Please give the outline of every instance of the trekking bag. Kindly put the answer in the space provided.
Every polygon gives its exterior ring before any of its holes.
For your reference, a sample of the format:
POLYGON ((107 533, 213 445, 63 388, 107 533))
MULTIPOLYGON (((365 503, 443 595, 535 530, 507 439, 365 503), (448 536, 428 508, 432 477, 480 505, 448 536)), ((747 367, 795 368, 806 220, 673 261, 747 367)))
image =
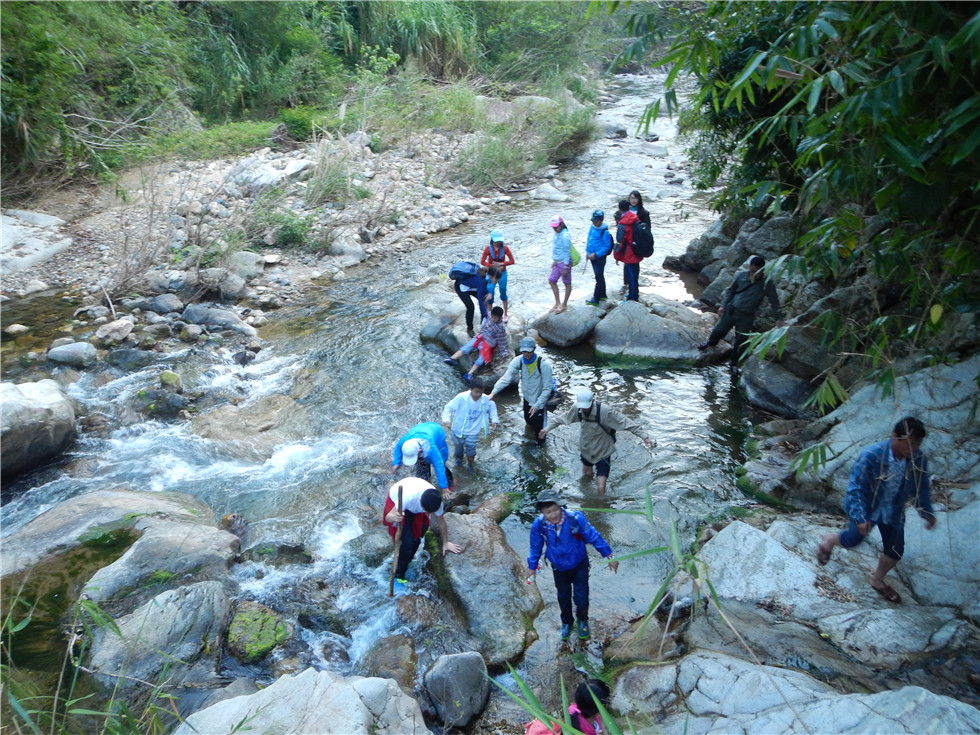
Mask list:
POLYGON ((572 267, 576 267, 581 261, 581 256, 577 249, 572 245, 570 249, 571 257, 571 263, 572 267))
POLYGON ((553 728, 550 727, 539 719, 534 719, 525 726, 525 735, 555 735, 561 732, 561 723, 556 721, 553 728))
POLYGON ((644 258, 652 256, 654 249, 654 239, 649 227, 645 222, 639 221, 633 224, 632 233, 633 238, 632 243, 633 252, 637 257, 644 258))
POLYGON ((480 266, 474 262, 466 261, 459 261, 452 266, 448 274, 449 278, 455 280, 478 274, 480 266))

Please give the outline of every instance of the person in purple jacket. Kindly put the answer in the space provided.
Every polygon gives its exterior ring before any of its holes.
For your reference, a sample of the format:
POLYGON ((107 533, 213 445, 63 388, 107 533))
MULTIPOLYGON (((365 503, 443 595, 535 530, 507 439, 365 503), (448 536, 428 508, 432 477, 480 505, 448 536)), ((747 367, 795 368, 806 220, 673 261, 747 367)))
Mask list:
POLYGON ((573 594, 579 639, 588 639, 591 635, 588 621, 589 603, 589 563, 585 543, 592 544, 603 557, 609 560, 609 567, 615 574, 618 569, 618 561, 612 561, 612 551, 609 545, 580 511, 569 511, 560 505, 558 494, 555 490, 545 489, 538 495, 535 508, 542 514, 532 522, 530 534, 530 549, 527 561, 530 572, 529 583, 537 572, 543 547, 545 555, 552 567, 562 622, 560 633, 562 640, 570 639, 573 621, 572 608, 573 594))

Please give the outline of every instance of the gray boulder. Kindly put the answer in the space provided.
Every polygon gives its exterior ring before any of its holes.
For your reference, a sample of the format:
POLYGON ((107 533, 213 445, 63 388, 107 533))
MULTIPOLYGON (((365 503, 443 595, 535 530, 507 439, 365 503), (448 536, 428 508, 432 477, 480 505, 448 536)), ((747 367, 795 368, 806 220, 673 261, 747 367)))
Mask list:
POLYGON ((51 348, 46 355, 48 360, 78 368, 84 368, 93 364, 97 358, 97 348, 89 342, 75 342, 70 344, 51 348))
POLYGON ((193 324, 229 329, 249 337, 258 336, 255 328, 242 321, 235 312, 227 309, 208 307, 198 304, 190 304, 185 309, 181 317, 183 321, 193 324))
POLYGON ((712 253, 717 247, 727 248, 732 242, 732 238, 725 234, 725 222, 719 218, 702 235, 690 241, 685 253, 682 257, 682 261, 685 266, 693 270, 700 271, 713 260, 712 253))
POLYGON ((128 319, 117 319, 100 326, 95 333, 95 338, 102 345, 107 347, 121 343, 132 331, 134 327, 134 323, 128 319))
POLYGON ((54 380, 46 379, 37 382, 17 384, 6 382, 0 383, 0 463, 4 477, 11 477, 25 470, 32 469, 63 452, 74 440, 76 435, 74 405, 54 380))
POLYGON ((150 300, 147 309, 158 314, 164 314, 174 312, 180 313, 184 308, 184 305, 180 298, 174 294, 170 293, 165 293, 157 296, 150 300))
POLYGON ((572 197, 560 191, 550 184, 543 184, 530 192, 529 196, 533 199, 555 202, 570 202, 572 197))
POLYGON ((470 633, 483 642, 482 654, 489 666, 498 666, 518 658, 538 637, 531 624, 544 606, 536 585, 525 585, 526 565, 508 544, 501 527, 486 517, 446 513, 449 536, 465 550, 459 554, 449 554, 443 557, 450 582, 460 602, 470 633))
POLYGON ((747 258, 753 255, 759 255, 768 262, 788 251, 793 245, 799 223, 795 217, 779 216, 758 224, 758 220, 749 220, 743 226, 729 248, 726 257, 729 266, 736 268, 743 264, 747 258))
POLYGON ((174 735, 199 735, 203 733, 231 733, 245 721, 254 732, 281 732, 293 735, 322 735, 327 732, 351 735, 413 735, 427 731, 422 714, 415 700, 405 694, 394 681, 380 678, 342 677, 332 672, 307 669, 297 675, 280 677, 266 688, 252 695, 226 700, 192 714, 174 731, 174 735))
POLYGON ((260 277, 263 273, 265 264, 264 256, 260 254, 250 251, 235 251, 228 254, 225 258, 225 262, 227 266, 234 274, 247 281, 260 277))
POLYGON ((308 411, 289 396, 275 394, 262 397, 249 404, 222 406, 206 414, 197 416, 192 420, 192 429, 200 436, 222 443, 236 455, 262 462, 271 456, 278 445, 298 441, 315 434, 308 411))
POLYGON ((426 673, 424 679, 424 685, 435 705, 438 718, 447 727, 464 727, 483 711, 489 698, 490 686, 486 665, 481 654, 474 652, 468 652, 440 656, 426 673))
POLYGON ((537 330, 539 335, 549 343, 561 347, 569 347, 586 341, 604 314, 603 310, 593 306, 571 306, 559 314, 549 312, 538 318, 532 325, 537 330))
POLYGON ((108 686, 118 686, 124 689, 155 681, 166 671, 169 685, 207 684, 218 679, 218 663, 221 655, 223 629, 231 607, 225 588, 219 582, 202 582, 161 593, 133 612, 117 620, 118 634, 106 628, 97 628, 94 636, 90 664, 98 679, 108 686), (184 665, 173 666, 178 661, 184 665))
POLYGON ((596 325, 594 332, 596 354, 608 358, 627 358, 658 363, 679 363, 694 364, 702 360, 703 356, 697 349, 697 345, 707 339, 708 329, 691 311, 691 318, 670 318, 651 313, 641 302, 627 301, 614 309, 596 325))
POLYGON ((782 417, 794 419, 814 416, 813 410, 804 408, 805 403, 812 393, 812 387, 808 381, 795 375, 780 363, 767 360, 761 362, 755 356, 748 358, 742 367, 740 386, 745 390, 748 400, 752 405, 782 417))

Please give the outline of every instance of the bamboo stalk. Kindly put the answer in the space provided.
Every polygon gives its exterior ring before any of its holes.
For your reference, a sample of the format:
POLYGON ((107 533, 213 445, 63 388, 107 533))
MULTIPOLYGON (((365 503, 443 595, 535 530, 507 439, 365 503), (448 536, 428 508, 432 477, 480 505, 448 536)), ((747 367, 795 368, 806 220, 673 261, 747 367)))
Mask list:
MULTIPOLYGON (((402 516, 396 531, 394 554, 389 583, 389 597, 393 597, 394 589, 395 572, 399 559, 400 545, 405 523, 402 516)), ((398 485, 397 508, 399 514, 402 514, 403 493, 402 485, 398 485)))

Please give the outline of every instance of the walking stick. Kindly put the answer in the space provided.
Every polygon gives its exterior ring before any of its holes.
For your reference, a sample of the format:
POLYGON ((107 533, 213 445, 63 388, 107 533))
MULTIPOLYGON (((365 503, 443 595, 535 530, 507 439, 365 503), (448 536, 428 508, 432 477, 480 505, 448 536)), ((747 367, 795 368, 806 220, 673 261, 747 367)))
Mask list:
MULTIPOLYGON (((404 517, 402 517, 396 530, 394 555, 392 567, 390 575, 389 586, 389 597, 393 597, 394 589, 395 572, 399 558, 400 544, 404 527, 404 517)), ((397 509, 400 515, 402 512, 403 492, 401 484, 398 488, 397 505, 397 509)))

